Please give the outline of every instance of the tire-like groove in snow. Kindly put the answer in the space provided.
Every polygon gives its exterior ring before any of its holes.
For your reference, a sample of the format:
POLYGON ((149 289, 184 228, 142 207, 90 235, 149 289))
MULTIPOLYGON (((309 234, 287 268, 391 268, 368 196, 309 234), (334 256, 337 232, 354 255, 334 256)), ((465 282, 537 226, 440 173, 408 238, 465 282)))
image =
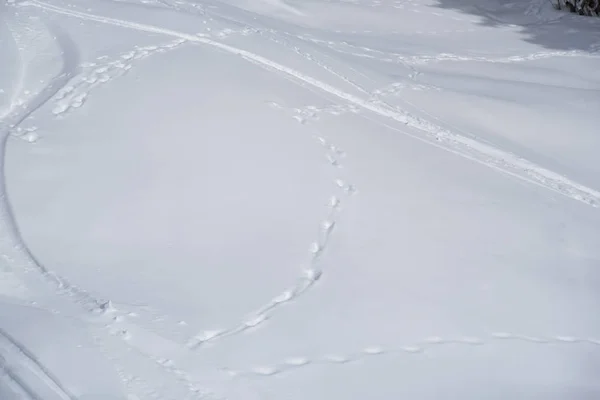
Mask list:
MULTIPOLYGON (((179 375, 183 373, 171 366, 167 367, 159 359, 160 352, 155 349, 156 343, 167 344, 169 349, 181 348, 181 344, 176 344, 142 329, 128 322, 124 313, 112 308, 110 301, 101 298, 70 282, 65 278, 47 268, 37 260, 23 239, 19 230, 7 195, 5 173, 5 158, 6 146, 11 130, 15 129, 33 113, 46 104, 59 93, 78 72, 78 55, 75 46, 67 35, 63 35, 60 31, 55 30, 51 32, 62 52, 63 58, 63 68, 37 93, 25 102, 12 101, 10 107, 1 115, 0 124, 0 228, 3 235, 0 239, 13 256, 4 255, 12 271, 25 282, 39 277, 56 289, 56 293, 77 304, 90 313, 88 320, 95 323, 104 324, 104 328, 112 335, 122 338, 129 346, 157 364, 167 373, 179 375), (124 329, 138 334, 142 339, 132 343, 121 334, 124 329), (31 270, 37 273, 32 279, 31 270)), ((35 373, 46 382, 55 380, 54 393, 62 400, 76 400, 77 398, 64 391, 55 378, 28 352, 12 338, 2 331, 0 335, 0 345, 4 343, 20 350, 21 357, 17 356, 35 373)), ((39 397, 14 368, 7 364, 5 357, 0 357, 0 371, 4 372, 13 387, 24 399, 35 400, 47 400, 39 397)), ((25 77, 27 65, 22 65, 20 75, 25 77)), ((21 94, 13 91, 13 100, 21 94)))
MULTIPOLYGON (((203 43, 243 57, 248 60, 278 71, 300 80, 312 86, 339 97, 378 114, 410 125, 410 121, 403 121, 399 112, 388 110, 384 107, 371 105, 365 100, 358 98, 308 76, 255 54, 208 39, 179 32, 131 22, 111 19, 64 9, 40 2, 31 1, 20 5, 33 6, 83 19, 95 21, 138 30, 163 34, 176 37, 193 42, 203 43)), ((195 379, 183 371, 176 368, 173 363, 168 360, 162 360, 156 355, 162 352, 154 348, 155 342, 151 341, 144 343, 146 339, 152 339, 157 336, 121 319, 123 314, 119 312, 113 313, 108 312, 106 316, 112 316, 115 320, 109 324, 114 328, 132 328, 132 334, 140 333, 143 337, 139 344, 137 340, 131 341, 125 337, 125 342, 162 366, 166 370, 179 376, 185 382, 191 383, 195 379)), ((71 286, 61 278, 48 271, 43 266, 37 265, 41 272, 61 286, 69 288, 68 294, 74 295, 82 300, 86 299, 98 309, 102 302, 80 288, 71 286)), ((557 191, 562 194, 584 202, 588 204, 595 205, 600 195, 596 192, 560 176, 570 190, 584 188, 583 192, 591 192, 592 202, 577 197, 568 191, 561 191, 546 184, 525 179, 557 191)), ((14 114, 10 115, 8 119, 12 124, 8 125, 16 125, 48 99, 47 95, 60 86, 66 76, 62 76, 51 85, 36 102, 36 106, 30 108, 18 117, 14 114)), ((554 338, 554 342, 591 344, 600 345, 600 341, 593 339, 582 339, 566 337, 554 338)), ((363 349, 361 354, 374 355, 391 350, 374 347, 363 349)), ((299 358, 295 359, 286 359, 285 364, 292 366, 304 365, 306 360, 299 358)), ((26 247, 24 243, 20 243, 19 250, 31 258, 32 262, 37 263, 26 247)), ((5 192, 3 192, 2 205, 4 213, 8 206, 5 192)), ((493 168, 500 169, 486 160, 474 160, 493 168)), ((520 338, 516 335, 503 334, 498 334, 498 338, 520 338)), ((529 342, 539 343, 539 338, 519 337, 529 342)), ((180 354, 181 349, 176 343, 167 341, 170 346, 177 347, 175 353, 180 354)), ((434 142, 429 143, 453 152, 458 150, 442 146, 434 142)), ((342 362, 341 358, 330 357, 331 362, 342 362)), ((403 351, 419 351, 410 347, 402 347, 403 351)), ((457 153, 462 156, 473 159, 470 155, 463 153, 457 153)), ((462 340, 463 344, 481 344, 472 343, 462 340)), ((436 133, 418 127, 431 134, 436 133)), ((269 375, 262 372, 254 375, 269 375)), ((425 140, 416 135, 408 134, 420 139, 425 140)), ((501 153, 498 149, 490 148, 501 153)), ((168 349, 165 353, 172 353, 168 349)), ((554 173, 541 169, 551 174, 554 173)), ((446 342, 436 342, 442 344, 446 342)))
MULTIPOLYGON (((14 353, 12 357, 18 358, 18 364, 26 368, 42 382, 48 388, 55 394, 57 399, 66 400, 76 400, 78 398, 68 392, 68 391, 54 375, 22 344, 1 328, 0 329, 0 350, 4 350, 8 349, 8 352, 14 353)), ((36 400, 38 399, 43 400, 36 395, 34 389, 28 386, 26 382, 17 374, 13 370, 8 364, 16 362, 0 355, 0 368, 6 371, 10 378, 26 392, 29 397, 36 400)))
MULTIPOLYGON (((78 71, 78 57, 76 47, 68 36, 59 31, 54 30, 52 33, 63 53, 64 64, 62 70, 44 87, 24 105, 14 100, 0 122, 0 155, 1 159, 0 172, 0 222, 8 235, 7 239, 12 243, 13 249, 17 251, 26 264, 22 267, 36 270, 47 280, 57 286, 59 290, 68 293, 89 309, 97 309, 104 301, 95 298, 84 290, 72 284, 64 278, 48 270, 43 264, 39 262, 24 242, 15 219, 7 194, 4 165, 7 141, 11 130, 17 127, 34 112, 52 99, 78 71)), ((21 73, 24 77, 27 66, 23 65, 21 73)), ((13 97, 19 96, 19 93, 14 93, 13 97)))
POLYGON ((254 53, 203 37, 160 27, 70 10, 35 0, 17 3, 22 6, 31 6, 76 18, 142 31, 176 37, 186 40, 211 46, 232 54, 238 55, 253 63, 282 73, 381 116, 386 117, 423 132, 423 134, 401 131, 407 135, 506 174, 542 187, 594 207, 600 207, 600 192, 533 163, 523 158, 495 147, 444 129, 430 122, 380 104, 374 104, 367 100, 351 94, 295 70, 254 53))

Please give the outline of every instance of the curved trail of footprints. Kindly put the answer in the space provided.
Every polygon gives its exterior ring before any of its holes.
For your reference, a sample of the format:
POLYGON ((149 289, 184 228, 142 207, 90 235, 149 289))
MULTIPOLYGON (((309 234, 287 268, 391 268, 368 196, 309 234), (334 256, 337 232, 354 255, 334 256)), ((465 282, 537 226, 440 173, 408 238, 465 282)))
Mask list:
POLYGON ((59 91, 55 97, 56 103, 52 111, 54 115, 59 116, 64 115, 73 109, 81 107, 85 102, 90 92, 91 91, 112 79, 125 75, 132 67, 133 62, 137 60, 141 60, 155 54, 162 53, 176 48, 186 42, 184 39, 178 39, 169 43, 158 46, 150 46, 138 47, 131 51, 125 52, 113 60, 105 61, 105 57, 100 57, 99 63, 86 63, 82 65, 83 72, 69 84, 59 91))
MULTIPOLYGON (((131 322, 128 314, 114 307, 111 302, 94 296, 83 289, 70 284, 66 280, 50 271, 42 271, 45 277, 57 282, 59 294, 73 296, 91 312, 90 321, 101 322, 111 335, 121 339, 130 345, 132 349, 139 352, 159 365, 167 372, 189 385, 192 392, 201 392, 200 388, 194 385, 192 379, 183 371, 177 368, 173 359, 161 356, 161 351, 155 352, 146 344, 148 338, 161 339, 131 322)), ((317 267, 317 262, 327 245, 336 224, 341 202, 340 196, 332 195, 328 205, 329 211, 327 217, 321 222, 318 237, 309 247, 310 261, 295 285, 281 293, 252 313, 252 317, 229 329, 204 331, 188 341, 188 348, 196 348, 202 344, 246 331, 263 323, 279 307, 297 298, 309 290, 322 275, 322 270, 317 267)), ((57 116, 65 115, 72 110, 83 106, 90 91, 114 78, 125 74, 131 67, 131 61, 141 59, 158 52, 164 52, 187 41, 180 38, 174 42, 163 46, 146 46, 124 54, 112 61, 101 63, 89 63, 81 65, 83 72, 62 87, 52 99, 57 102, 51 112, 57 116)), ((328 162, 337 169, 341 168, 340 158, 344 156, 343 152, 327 142, 323 137, 315 136, 319 144, 324 148, 328 162)), ((14 134, 28 141, 34 141, 36 128, 21 129, 16 125, 14 134)), ((338 189, 349 195, 355 192, 353 185, 347 183, 338 175, 333 182, 338 189)), ((329 111, 338 115, 346 111, 342 108, 333 106, 329 111)), ((179 351, 166 351, 167 354, 177 359, 183 354, 179 351)), ((163 344, 172 349, 178 344, 164 340, 163 344)), ((304 119, 296 118, 299 122, 304 123, 304 119)), ((307 107, 308 114, 314 112, 307 107)))
MULTIPOLYGON (((40 271, 43 276, 57 285, 58 293, 75 299, 91 312, 90 321, 101 322, 112 336, 122 339, 134 350, 149 358, 167 372, 178 380, 185 382, 192 392, 201 392, 200 388, 192 384, 192 380, 184 371, 177 369, 174 362, 167 357, 161 357, 161 353, 153 350, 145 343, 147 338, 160 339, 131 322, 126 313, 113 307, 110 301, 98 298, 83 289, 71 284, 62 277, 56 275, 51 271, 47 271, 40 265, 40 271)), ((178 39, 172 43, 161 46, 146 46, 123 54, 115 60, 102 63, 89 63, 82 65, 83 72, 69 82, 64 84, 52 98, 56 103, 52 111, 54 115, 61 116, 83 105, 90 91, 114 78, 125 74, 131 67, 131 62, 159 52, 163 52, 176 47, 185 42, 185 39, 178 39)), ((321 276, 322 271, 316 269, 314 265, 327 244, 335 223, 340 203, 339 198, 334 196, 330 201, 328 217, 322 222, 319 239, 310 246, 311 256, 310 266, 306 269, 296 285, 280 294, 257 310, 252 318, 233 328, 213 334, 214 330, 202 334, 212 340, 241 332, 258 325, 266 320, 266 316, 274 311, 277 307, 290 301, 308 290, 321 276)), ((15 126, 14 135, 31 142, 37 140, 36 127, 24 129, 15 126)), ((320 143, 331 151, 328 157, 333 165, 339 166, 339 162, 333 161, 338 152, 322 139, 320 143)), ((165 342, 171 349, 178 344, 165 342)), ((178 351, 168 352, 170 356, 182 353, 178 351)), ((344 184, 338 179, 335 183, 343 188, 344 184)))
MULTIPOLYGON (((91 91, 116 78, 123 76, 132 68, 134 61, 142 60, 150 56, 174 49, 185 43, 184 39, 179 39, 162 45, 137 47, 130 51, 124 52, 115 59, 111 60, 106 56, 97 57, 98 62, 92 62, 84 63, 80 66, 81 72, 60 89, 52 99, 55 103, 51 113, 58 117, 64 117, 75 109, 79 108, 84 105, 91 91)), ((26 127, 17 126, 9 133, 14 137, 33 144, 38 141, 40 137, 37 126, 26 127)))
MULTIPOLYGON (((319 258, 326 249, 338 220, 343 197, 333 194, 329 200, 327 217, 320 222, 318 238, 309 245, 310 258, 308 265, 304 268, 295 285, 283 291, 279 294, 250 314, 249 318, 232 327, 226 329, 204 330, 193 336, 187 343, 187 348, 196 349, 203 345, 253 329, 267 321, 270 316, 281 307, 290 302, 297 299, 311 289, 322 276, 323 270, 318 264, 319 258)), ((354 194, 356 191, 355 186, 343 179, 339 171, 342 167, 341 159, 346 154, 334 145, 330 143, 323 137, 316 134, 315 138, 324 149, 327 161, 336 171, 333 184, 347 196, 354 194)), ((270 103, 274 107, 283 108, 275 103, 270 103)), ((296 119, 303 124, 304 119, 296 119)))
POLYGON ((319 356, 311 357, 298 356, 285 358, 281 362, 268 365, 262 365, 242 370, 238 370, 225 367, 221 369, 226 372, 232 377, 264 378, 291 372, 305 367, 321 365, 341 365, 368 360, 376 356, 407 355, 421 354, 438 346, 447 345, 455 345, 475 347, 500 341, 515 341, 541 345, 548 344, 558 345, 581 344, 595 346, 600 348, 600 339, 565 336, 542 337, 521 335, 505 332, 494 332, 486 338, 466 336, 454 339, 433 336, 414 344, 389 347, 374 345, 367 346, 357 351, 346 353, 331 353, 319 356))
MULTIPOLYGON (((111 302, 95 295, 80 287, 71 283, 65 278, 48 269, 36 259, 22 239, 16 227, 2 180, 0 190, 0 216, 4 236, 1 241, 9 251, 2 257, 18 274, 18 278, 36 287, 40 279, 53 288, 56 295, 76 304, 89 313, 85 318, 90 322, 102 325, 103 330, 126 343, 129 349, 138 351, 181 381, 180 374, 175 374, 157 359, 152 345, 145 343, 132 343, 120 328, 124 324, 145 338, 152 335, 133 324, 128 323, 127 314, 112 307, 111 302)), ((76 399, 65 388, 58 379, 23 346, 6 332, 0 330, 0 373, 4 373, 12 390, 24 399, 35 400, 57 399, 66 400, 76 399), (40 384, 44 386, 44 398, 39 394, 40 384), (36 383, 31 386, 32 378, 36 383)), ((68 88, 71 81, 79 75, 75 57, 65 57, 63 69, 36 93, 32 93, 27 99, 14 103, 0 118, 0 136, 11 135, 30 142, 37 140, 36 127, 22 129, 21 125, 31 114, 53 100, 68 88)), ((57 40, 63 54, 71 54, 73 49, 63 47, 71 43, 67 40, 57 40)), ((134 55, 145 56, 144 52, 151 49, 143 48, 134 55)), ((13 97, 17 98, 23 93, 16 91, 13 97)), ((4 168, 3 160, 0 168, 4 168)), ((205 397, 197 395, 198 399, 205 397)), ((169 45, 162 47, 168 49, 169 45)))
MULTIPOLYGON (((315 364, 343 364, 364 359, 378 355, 419 353, 431 347, 446 344, 458 344, 470 346, 482 345, 497 340, 515 340, 532 343, 547 344, 571 343, 600 346, 600 339, 565 337, 531 337, 506 333, 495 333, 485 340, 466 337, 454 340, 439 338, 430 338, 416 345, 391 347, 370 346, 355 352, 314 357, 291 357, 273 365, 237 371, 223 368, 233 376, 270 376, 315 364)), ((203 331, 188 341, 188 348, 195 349, 206 343, 211 342, 249 330, 262 324, 279 308, 304 294, 319 280, 323 272, 316 262, 325 250, 337 223, 342 197, 335 195, 330 199, 328 216, 322 221, 317 240, 310 245, 311 258, 309 264, 296 284, 279 294, 252 313, 251 317, 233 327, 222 330, 203 331)), ((122 311, 111 309, 110 303, 104 303, 82 289, 72 286, 56 277, 65 293, 87 303, 100 306, 92 308, 101 312, 99 319, 103 321, 111 320, 106 327, 116 337, 120 338, 184 383, 201 398, 201 389, 194 383, 194 379, 184 371, 176 368, 174 361, 159 356, 161 352, 152 348, 143 340, 154 335, 128 322, 128 317, 122 311), (142 337, 139 344, 136 339, 138 334, 142 337), (129 333, 126 328, 133 328, 129 333)), ((123 21, 93 17, 95 21, 179 37, 173 47, 188 40, 208 44, 240 55, 250 60, 282 72, 348 101, 355 106, 367 109, 399 121, 399 116, 389 114, 390 110, 369 105, 360 99, 256 55, 199 37, 123 21)), ((111 68, 115 76, 128 69, 122 59, 108 63, 107 69, 103 66, 94 69, 87 79, 82 79, 70 88, 65 86, 59 95, 55 114, 60 115, 83 104, 88 91, 111 79, 111 68)), ((328 162, 337 169, 341 168, 342 152, 317 134, 316 139, 325 150, 328 162)), ((38 2, 30 2, 29 5, 37 5, 49 10, 89 20, 91 14, 72 12, 38 2)), ((343 179, 338 172, 334 180, 335 185, 347 195, 354 193, 354 187, 343 179)), ((593 205, 593 200, 577 198, 578 194, 570 193, 572 197, 593 205)), ((578 188, 567 180, 565 190, 578 188)), ((141 48, 150 53, 161 50, 157 48, 141 48)), ((57 394, 68 399, 68 393, 61 393, 57 390, 57 394)), ((298 117, 299 122, 304 123, 304 118, 298 117)), ((92 68, 98 66, 88 65, 83 68, 92 68)), ((150 54, 142 54, 137 58, 142 58, 150 54)), ((130 59, 137 59, 135 53, 130 59)), ((169 343, 176 347, 177 343, 169 343)), ((176 355, 182 351, 175 351, 176 355)))
POLYGON ((600 191, 581 184, 551 170, 545 168, 515 154, 502 150, 484 142, 444 129, 428 120, 420 118, 407 111, 372 102, 367 99, 354 95, 296 70, 255 53, 204 37, 151 25, 101 16, 59 7, 36 0, 30 0, 20 3, 24 6, 32 6, 72 17, 135 30, 166 35, 209 46, 241 57, 252 63, 277 72, 327 93, 379 116, 406 126, 412 130, 397 130, 415 139, 518 179, 525 181, 594 207, 600 207, 600 191))

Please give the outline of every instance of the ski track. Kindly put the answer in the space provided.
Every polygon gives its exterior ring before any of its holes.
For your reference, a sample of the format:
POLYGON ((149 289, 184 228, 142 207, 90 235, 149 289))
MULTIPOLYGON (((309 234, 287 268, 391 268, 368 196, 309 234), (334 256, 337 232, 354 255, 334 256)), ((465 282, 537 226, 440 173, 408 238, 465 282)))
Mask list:
POLYGON ((587 51, 577 50, 562 51, 558 50, 554 51, 543 51, 527 54, 498 57, 471 55, 464 55, 449 53, 442 53, 427 55, 418 55, 408 56, 403 54, 378 50, 363 46, 355 45, 345 41, 339 42, 323 40, 309 36, 301 36, 301 39, 323 45, 336 52, 362 58, 372 59, 380 62, 395 63, 400 63, 413 66, 437 62, 477 62, 507 64, 525 62, 557 57, 577 57, 596 58, 600 57, 597 45, 591 45, 587 51))
MULTIPOLYGON (((311 53, 305 52, 298 46, 291 45, 287 40, 282 40, 273 35, 274 31, 269 31, 268 39, 289 49, 309 61, 315 64, 339 79, 345 82, 363 94, 369 94, 368 90, 363 87, 344 75, 336 71, 326 64, 314 57, 311 53)), ((291 36, 296 39, 302 40, 295 36, 283 32, 287 36, 291 36)), ((353 69, 350 69, 356 73, 361 74, 361 73, 353 69)), ((320 56, 324 56, 322 52, 320 56)))
MULTIPOLYGON (((9 109, 0 123, 0 155, 2 155, 0 177, 0 221, 4 225, 5 235, 3 239, 14 254, 14 256, 5 253, 4 257, 9 263, 18 264, 27 271, 36 270, 48 281, 52 283, 61 291, 68 292, 89 305, 90 296, 81 289, 71 284, 65 279, 49 271, 40 263, 35 258, 22 239, 6 194, 6 185, 4 173, 4 157, 6 149, 6 143, 11 130, 15 129, 30 115, 49 101, 71 78, 77 74, 77 66, 78 54, 75 45, 71 42, 69 37, 57 31, 51 31, 63 54, 63 69, 37 93, 28 100, 24 100, 19 97, 24 93, 18 92, 13 93, 13 100, 9 109)), ((19 81, 17 87, 20 91, 24 86, 22 81, 26 75, 28 66, 22 62, 19 81)), ((28 49, 26 42, 19 46, 20 35, 12 34, 19 48, 28 49)))
POLYGON ((426 338, 416 344, 387 347, 373 344, 364 347, 358 351, 343 353, 330 353, 314 357, 296 356, 286 357, 280 363, 260 365, 245 369, 234 369, 227 367, 220 368, 233 377, 264 378, 291 372, 305 367, 321 365, 341 365, 358 362, 365 361, 376 356, 389 356, 422 354, 430 350, 434 351, 435 347, 456 345, 468 347, 482 346, 493 342, 506 341, 521 342, 538 345, 565 345, 582 344, 600 348, 600 339, 565 336, 559 336, 547 337, 522 335, 505 332, 494 332, 486 338, 465 336, 458 338, 445 338, 434 336, 426 338))
MULTIPOLYGON (((322 271, 315 267, 320 256, 324 251, 336 222, 336 218, 340 207, 340 196, 332 195, 329 202, 329 216, 321 222, 319 238, 309 246, 309 250, 311 254, 310 265, 303 272, 294 286, 285 290, 268 302, 251 313, 251 317, 237 325, 226 329, 217 329, 205 330, 195 335, 187 341, 187 346, 192 349, 198 348, 200 345, 250 330, 265 322, 274 311, 281 306, 297 298, 309 290, 322 275, 322 271)), ((99 67, 93 64, 83 64, 83 68, 96 67, 90 75, 83 74, 73 85, 65 85, 55 96, 57 103, 53 110, 54 115, 62 115, 72 108, 77 108, 83 105, 86 96, 93 87, 99 83, 107 82, 110 78, 110 71, 115 69, 117 74, 127 70, 121 60, 115 60, 99 67)), ((93 305, 92 310, 110 309, 113 314, 117 310, 107 301, 95 298, 81 289, 70 285, 70 293, 86 298, 93 305)), ((337 156, 344 153, 329 143, 320 135, 317 139, 325 149, 328 162, 338 169, 341 165, 337 156)), ((136 326, 128 323, 129 328, 115 329, 116 323, 124 320, 126 316, 120 312, 114 318, 116 322, 111 324, 111 330, 127 338, 130 330, 139 330, 136 326)), ((149 55, 149 51, 162 51, 158 46, 147 46, 139 52, 127 52, 121 58, 126 60, 144 57, 149 55)), ((333 183, 345 193, 349 195, 355 192, 354 186, 337 176, 333 183)), ((325 111, 338 115, 343 112, 343 108, 333 106, 325 111)), ((185 42, 184 38, 166 46, 167 49, 185 42)), ((347 109, 356 110, 354 106, 347 109)), ((188 323, 182 320, 183 325, 188 323)))
MULTIPOLYGON (((94 296, 80 287, 71 284, 64 278, 48 270, 36 260, 19 237, 19 247, 44 278, 57 286, 58 293, 66 296, 85 306, 92 316, 89 320, 95 322, 103 322, 111 335, 118 337, 127 342, 130 348, 150 359, 187 386, 190 392, 201 394, 203 390, 195 384, 193 379, 182 370, 178 369, 174 360, 184 356, 178 348, 178 344, 157 336, 131 323, 125 314, 113 307, 111 302, 94 296), (157 343, 163 343, 163 349, 159 350, 152 348, 157 343)), ((45 90, 48 94, 34 106, 25 107, 26 112, 19 116, 16 122, 9 125, 17 131, 21 122, 34 111, 52 99, 57 100, 52 112, 58 116, 83 105, 85 98, 91 89, 117 75, 122 74, 129 69, 121 60, 127 60, 143 58, 155 52, 165 51, 186 41, 181 39, 162 47, 156 46, 149 46, 123 54, 120 60, 112 61, 100 66, 90 63, 81 65, 85 69, 95 68, 90 72, 81 74, 79 80, 75 79, 75 69, 71 63, 71 72, 61 74, 60 79, 49 86, 54 90, 45 90), (111 77, 111 71, 115 71, 111 77)), ((239 333, 257 326, 266 320, 267 315, 280 306, 296 298, 308 290, 321 277, 322 271, 316 269, 316 262, 324 251, 336 222, 336 216, 339 210, 340 198, 334 195, 330 200, 328 217, 322 221, 319 238, 310 245, 311 258, 310 265, 294 287, 283 292, 255 311, 254 316, 240 325, 227 330, 202 332, 202 336, 196 335, 190 347, 194 348, 203 343, 239 333)), ((340 163, 336 157, 343 152, 326 142, 324 138, 318 137, 319 143, 327 150, 327 158, 332 166, 339 167, 340 163)), ((334 182, 339 188, 349 194, 354 193, 354 187, 337 177, 334 182)), ((36 132, 34 127, 22 131, 30 135, 36 132)), ((12 224, 16 232, 16 223, 12 224)), ((120 376, 125 374, 122 370, 120 376)))
MULTIPOLYGON (((15 93, 14 98, 20 100, 12 102, 11 107, 0 121, 0 139, 2 160, 0 166, 0 220, 3 230, 2 245, 11 251, 2 256, 12 266, 12 270, 25 282, 33 279, 27 274, 32 271, 54 287, 57 295, 64 297, 84 308, 91 315, 87 318, 90 322, 104 324, 103 328, 111 334, 124 340, 128 345, 156 363, 164 370, 172 375, 177 371, 172 365, 168 369, 156 356, 156 343, 166 343, 171 349, 178 345, 167 343, 166 339, 155 337, 125 320, 126 314, 113 308, 110 301, 95 296, 79 286, 72 284, 65 278, 49 270, 35 258, 20 235, 6 193, 4 173, 4 155, 9 134, 33 113, 50 101, 60 90, 65 88, 70 80, 78 74, 78 56, 75 47, 68 37, 58 32, 53 32, 63 55, 63 69, 35 95, 26 101, 19 98, 22 93, 15 93), (129 331, 138 332, 141 337, 150 337, 154 341, 143 343, 132 343, 129 336, 122 334, 128 330, 120 327, 124 324, 129 331)), ((29 400, 45 400, 38 397, 10 367, 3 364, 2 370, 29 400)), ((24 360, 43 381, 54 378, 43 374, 45 370, 42 365, 32 366, 36 359, 29 357, 29 361, 24 360)), ((66 392, 60 392, 59 387, 53 391, 63 399, 77 399, 66 392)), ((25 76, 27 65, 23 65, 22 75, 25 76)), ((179 371, 176 375, 180 381, 183 373, 179 371)), ((4 332, 0 332, 3 338, 9 338, 4 332)), ((25 356, 30 354, 22 351, 25 356)))
MULTIPOLYGON (((124 52, 112 60, 105 56, 98 57, 97 62, 86 62, 80 65, 81 72, 69 80, 51 99, 54 104, 51 113, 57 117, 63 117, 84 105, 90 94, 93 90, 112 80, 127 74, 132 67, 135 61, 142 60, 155 54, 162 53, 178 47, 187 41, 178 39, 162 45, 137 47, 130 51, 124 52)), ((25 128, 16 125, 10 132, 11 136, 33 144, 40 139, 37 126, 32 126, 25 128)))
POLYGON ((19 395, 21 399, 32 400, 43 400, 38 397, 20 377, 14 370, 11 366, 6 365, 6 361, 3 356, 0 355, 0 370, 2 375, 0 376, 8 378, 9 382, 7 382, 11 387, 11 389, 19 395))
POLYGON ((375 104, 367 100, 343 91, 333 86, 254 53, 200 36, 149 25, 117 19, 66 9, 35 0, 18 3, 23 6, 31 6, 72 17, 126 28, 177 37, 192 42, 208 45, 229 53, 240 56, 251 62, 294 78, 300 81, 381 116, 414 128, 420 133, 403 131, 405 134, 471 160, 488 167, 555 192, 594 207, 600 206, 600 192, 571 180, 566 177, 544 168, 514 154, 499 149, 495 147, 444 129, 432 123, 405 112, 401 112, 384 104, 375 104))
POLYGON ((38 378, 50 390, 55 394, 56 399, 67 400, 77 400, 47 368, 22 344, 0 327, 0 350, 2 350, 0 362, 0 368, 6 371, 13 381, 20 386, 23 392, 27 393, 28 398, 44 400, 36 395, 35 389, 29 387, 27 383, 15 373, 11 364, 17 364, 27 369, 30 373, 38 378), (11 356, 7 356, 10 352, 11 356))
MULTIPOLYGON (((421 130, 428 138, 403 132, 418 139, 500 171, 520 178, 596 207, 600 199, 600 193, 511 154, 442 129, 432 124, 392 108, 386 104, 377 104, 353 95, 256 54, 197 35, 70 10, 33 0, 19 3, 19 6, 31 6, 73 17, 143 31, 162 34, 178 38, 171 47, 142 48, 132 51, 133 55, 110 62, 104 66, 87 65, 83 68, 94 68, 89 75, 71 86, 66 85, 75 74, 73 69, 64 71, 27 105, 12 107, 0 122, 2 127, 18 128, 19 123, 53 97, 57 100, 55 115, 61 115, 72 109, 82 105, 90 90, 129 69, 124 61, 145 57, 157 51, 163 51, 186 41, 208 45, 242 57, 249 61, 280 73, 349 102, 352 108, 341 110, 353 112, 361 108, 421 130)), ((159 365, 201 398, 205 397, 195 378, 177 368, 174 359, 185 355, 185 348, 130 323, 124 313, 113 308, 110 302, 98 298, 49 271, 34 258, 19 235, 6 196, 3 180, 1 209, 6 227, 12 230, 15 246, 47 280, 57 285, 58 292, 87 307, 98 321, 112 321, 105 326, 113 336, 120 337, 132 348, 159 365)), ((546 338, 503 333, 496 333, 485 339, 465 337, 458 339, 428 338, 418 345, 393 347, 368 346, 358 352, 309 358, 305 357, 290 357, 277 364, 237 371, 224 368, 231 376, 270 376, 315 364, 342 364, 378 355, 402 353, 419 353, 430 347, 448 344, 483 345, 495 340, 514 340, 539 344, 582 344, 600 346, 599 339, 558 336, 546 338)), ((230 329, 200 332, 188 344, 188 351, 205 343, 246 331, 263 323, 278 308, 308 291, 321 276, 322 270, 315 264, 326 247, 337 221, 341 200, 335 194, 330 200, 329 214, 321 223, 319 238, 310 246, 311 256, 310 264, 296 285, 284 291, 254 312, 251 318, 230 329)), ((22 363, 49 385, 61 399, 76 399, 23 347, 0 329, 0 343, 18 353, 22 363)), ((315 137, 325 150, 327 159, 334 168, 340 169, 343 152, 317 133, 315 137)), ((34 394, 4 361, 0 359, 4 371, 30 399, 37 400, 34 394)), ((313 119, 318 111, 334 112, 309 106, 303 109, 295 109, 297 122, 306 123, 306 116, 313 119)), ((355 188, 338 174, 333 182, 346 194, 352 194, 355 188)), ((6 138, 9 129, 2 128, 2 135, 6 138)), ((310 54, 300 54, 309 59, 310 54)))
MULTIPOLYGON (((24 70, 22 57, 18 49, 18 41, 9 20, 0 19, 0 23, 4 25, 10 34, 15 48, 15 57, 17 60, 18 69, 16 78, 12 88, 9 104, 7 107, 0 112, 0 123, 3 123, 4 121, 18 105, 18 100, 17 96, 21 93, 24 82, 24 70)), ((8 58, 10 56, 4 55, 8 58)), ((0 129, 2 129, 1 125, 0 129)))

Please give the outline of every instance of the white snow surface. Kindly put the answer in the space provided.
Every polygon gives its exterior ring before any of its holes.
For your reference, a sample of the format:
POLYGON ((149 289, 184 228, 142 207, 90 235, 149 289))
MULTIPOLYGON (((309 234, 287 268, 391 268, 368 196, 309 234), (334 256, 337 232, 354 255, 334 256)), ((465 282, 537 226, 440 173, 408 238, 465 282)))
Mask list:
POLYGON ((600 74, 600 21, 553 10, 546 0, 13 0, 0 4, 0 132, 2 136, 0 196, 0 400, 143 400, 520 399, 600 399, 600 74))

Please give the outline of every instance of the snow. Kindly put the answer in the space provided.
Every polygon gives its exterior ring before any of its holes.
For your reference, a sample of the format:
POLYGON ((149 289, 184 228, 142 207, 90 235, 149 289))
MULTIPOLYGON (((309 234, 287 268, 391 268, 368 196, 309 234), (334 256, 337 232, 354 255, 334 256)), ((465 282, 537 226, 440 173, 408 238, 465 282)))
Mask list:
POLYGON ((247 399, 479 398, 584 399, 600 397, 600 320, 596 311, 600 281, 600 222, 599 105, 600 21, 553 10, 548 1, 206 0, 28 0, 0 4, 0 131, 3 139, 0 220, 0 398, 44 400, 247 399))

